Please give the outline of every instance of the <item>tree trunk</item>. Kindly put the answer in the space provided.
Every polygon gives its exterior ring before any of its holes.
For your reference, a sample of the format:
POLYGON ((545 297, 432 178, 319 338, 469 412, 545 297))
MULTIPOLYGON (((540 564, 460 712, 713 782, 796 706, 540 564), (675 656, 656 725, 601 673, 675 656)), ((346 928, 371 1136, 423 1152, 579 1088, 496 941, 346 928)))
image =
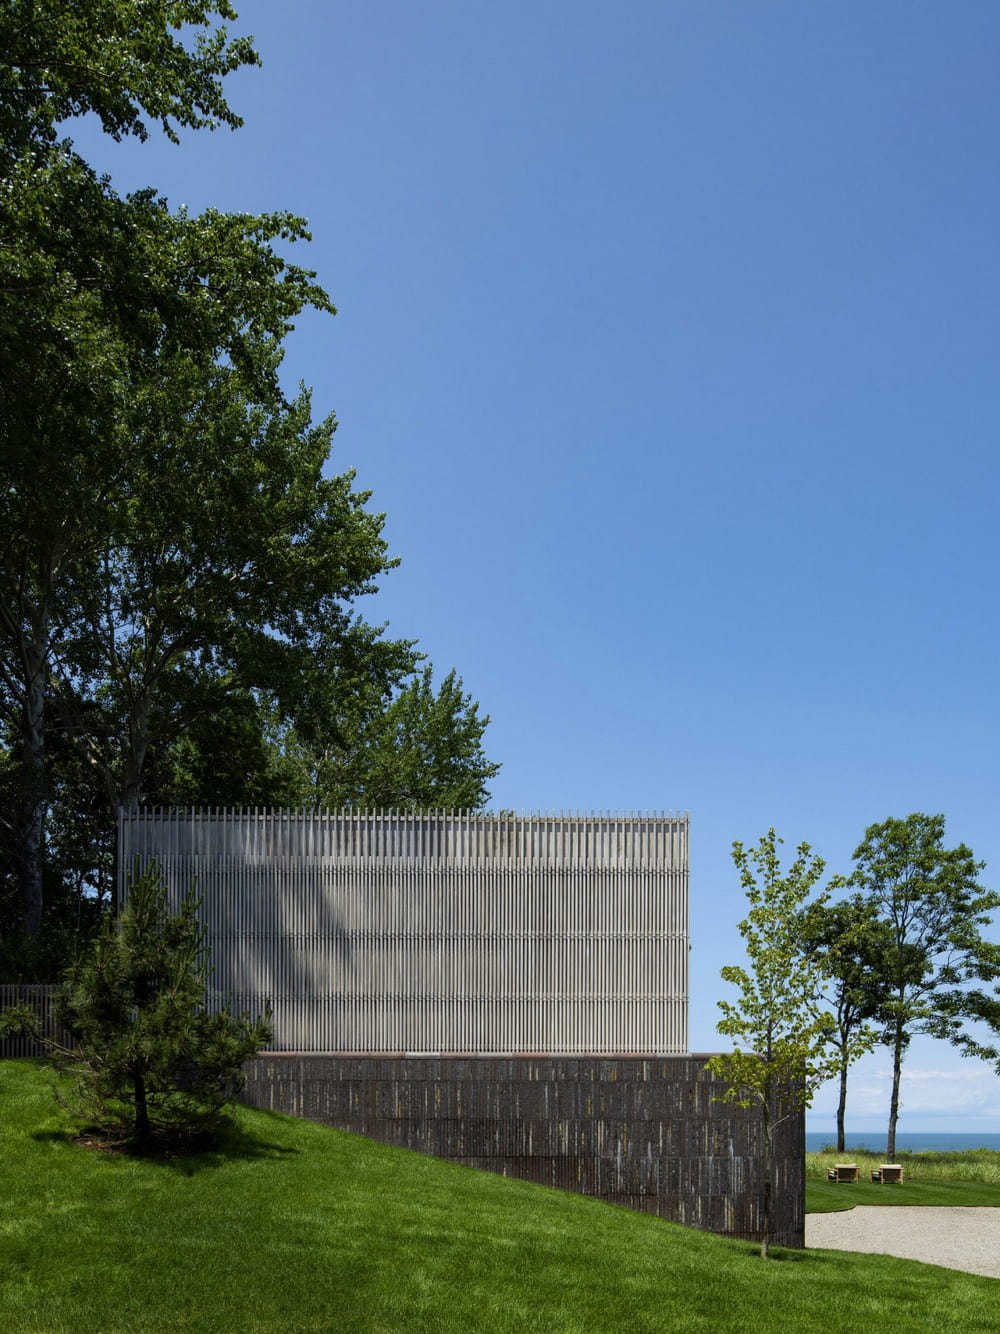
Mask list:
POLYGON ((22 903, 22 921, 25 934, 33 940, 40 936, 43 904, 43 881, 45 794, 45 738, 46 670, 48 654, 48 621, 44 615, 34 629, 33 641, 25 646, 24 657, 25 674, 21 732, 22 750, 21 783, 18 840, 18 856, 22 903))
POLYGON ((149 743, 149 728, 152 705, 153 686, 144 684, 130 712, 128 723, 128 734, 119 797, 120 805, 130 809, 139 805, 140 789, 149 743))
POLYGON ((764 1174, 761 1225, 761 1258, 768 1259, 771 1228, 772 1183, 773 1163, 773 1127, 768 1100, 765 1099, 763 1112, 765 1145, 764 1164, 764 1174))
POLYGON ((140 1152, 144 1152, 150 1139, 150 1127, 145 1082, 141 1072, 135 1072, 133 1078, 135 1109, 135 1145, 140 1152))
POLYGON ((842 1155, 845 1151, 845 1122, 848 1070, 848 1062, 845 1047, 840 1070, 839 1098, 837 1113, 837 1151, 842 1155))
POLYGON ((896 1155, 895 1139, 899 1108, 899 1095, 901 1079, 901 1070, 904 1041, 904 1034, 901 1024, 897 1023, 895 1029, 893 1045, 893 1072, 886 1153, 888 1162, 894 1162, 896 1155))

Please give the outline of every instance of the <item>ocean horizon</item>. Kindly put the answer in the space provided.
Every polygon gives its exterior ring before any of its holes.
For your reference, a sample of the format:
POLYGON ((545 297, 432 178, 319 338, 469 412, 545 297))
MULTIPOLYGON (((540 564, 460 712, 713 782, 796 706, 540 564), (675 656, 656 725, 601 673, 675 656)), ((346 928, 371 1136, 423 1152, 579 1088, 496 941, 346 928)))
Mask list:
MULTIPOLYGON (((1000 1133, 980 1132, 949 1133, 945 1132, 896 1132, 896 1151, 921 1152, 957 1152, 983 1148, 1000 1152, 1000 1133)), ((866 1149, 879 1154, 884 1153, 887 1140, 886 1130, 877 1131, 845 1132, 846 1149, 866 1149)), ((806 1130, 806 1152, 818 1152, 827 1146, 834 1147, 836 1143, 836 1129, 828 1130, 806 1130)))

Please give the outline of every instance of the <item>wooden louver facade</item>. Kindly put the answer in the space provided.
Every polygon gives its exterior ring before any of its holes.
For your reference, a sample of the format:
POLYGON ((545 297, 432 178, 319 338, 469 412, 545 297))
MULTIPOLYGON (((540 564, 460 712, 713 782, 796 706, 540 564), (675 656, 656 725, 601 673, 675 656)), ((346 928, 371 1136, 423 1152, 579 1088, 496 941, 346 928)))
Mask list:
POLYGON ((120 822, 121 893, 137 866, 158 862, 174 903, 195 884, 211 951, 214 994, 254 1013, 273 1003, 276 1051, 408 1054, 672 1055, 687 1048, 688 918, 688 819, 673 815, 490 815, 444 812, 123 810, 120 822))

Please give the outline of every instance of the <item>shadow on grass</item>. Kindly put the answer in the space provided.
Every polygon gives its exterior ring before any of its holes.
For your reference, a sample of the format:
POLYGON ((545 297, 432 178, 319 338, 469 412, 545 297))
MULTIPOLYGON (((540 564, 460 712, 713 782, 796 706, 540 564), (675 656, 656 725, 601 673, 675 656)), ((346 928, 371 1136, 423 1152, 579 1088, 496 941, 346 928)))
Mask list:
POLYGON ((214 1146, 200 1151, 182 1152, 150 1160, 161 1166, 189 1176, 208 1170, 220 1168, 234 1161, 289 1160, 301 1155, 300 1149, 244 1132, 235 1125, 221 1131, 214 1146))
POLYGON ((187 1176, 222 1167, 233 1161, 268 1160, 281 1160, 299 1157, 301 1149, 246 1133, 237 1126, 226 1126, 215 1135, 213 1144, 177 1142, 157 1145, 150 1152, 138 1153, 125 1141, 108 1139, 70 1129, 56 1130, 37 1130, 30 1137, 38 1143, 62 1143, 112 1159, 129 1159, 143 1162, 187 1176))
POLYGON ((759 1243, 749 1243, 740 1247, 747 1258, 761 1260, 766 1264, 777 1262, 799 1263, 806 1262, 814 1258, 813 1253, 806 1249, 795 1249, 783 1247, 771 1247, 767 1257, 761 1257, 759 1243))

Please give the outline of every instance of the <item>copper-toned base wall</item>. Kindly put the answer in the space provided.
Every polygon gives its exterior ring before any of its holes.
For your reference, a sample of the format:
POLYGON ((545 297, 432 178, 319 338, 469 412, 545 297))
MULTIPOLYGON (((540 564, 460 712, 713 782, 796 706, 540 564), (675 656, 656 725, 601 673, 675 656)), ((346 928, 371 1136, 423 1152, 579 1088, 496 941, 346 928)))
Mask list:
MULTIPOLYGON (((761 1121, 751 1113, 711 1099, 723 1089, 703 1074, 706 1057, 547 1057, 300 1055, 274 1052, 249 1063, 244 1102, 312 1119, 388 1143, 501 1174, 593 1196, 703 1230, 758 1241, 762 1151, 761 1121)), ((773 1194, 772 1239, 776 1244, 802 1248, 804 1241, 804 1113, 798 1112, 778 1129, 778 1162, 773 1194)))

